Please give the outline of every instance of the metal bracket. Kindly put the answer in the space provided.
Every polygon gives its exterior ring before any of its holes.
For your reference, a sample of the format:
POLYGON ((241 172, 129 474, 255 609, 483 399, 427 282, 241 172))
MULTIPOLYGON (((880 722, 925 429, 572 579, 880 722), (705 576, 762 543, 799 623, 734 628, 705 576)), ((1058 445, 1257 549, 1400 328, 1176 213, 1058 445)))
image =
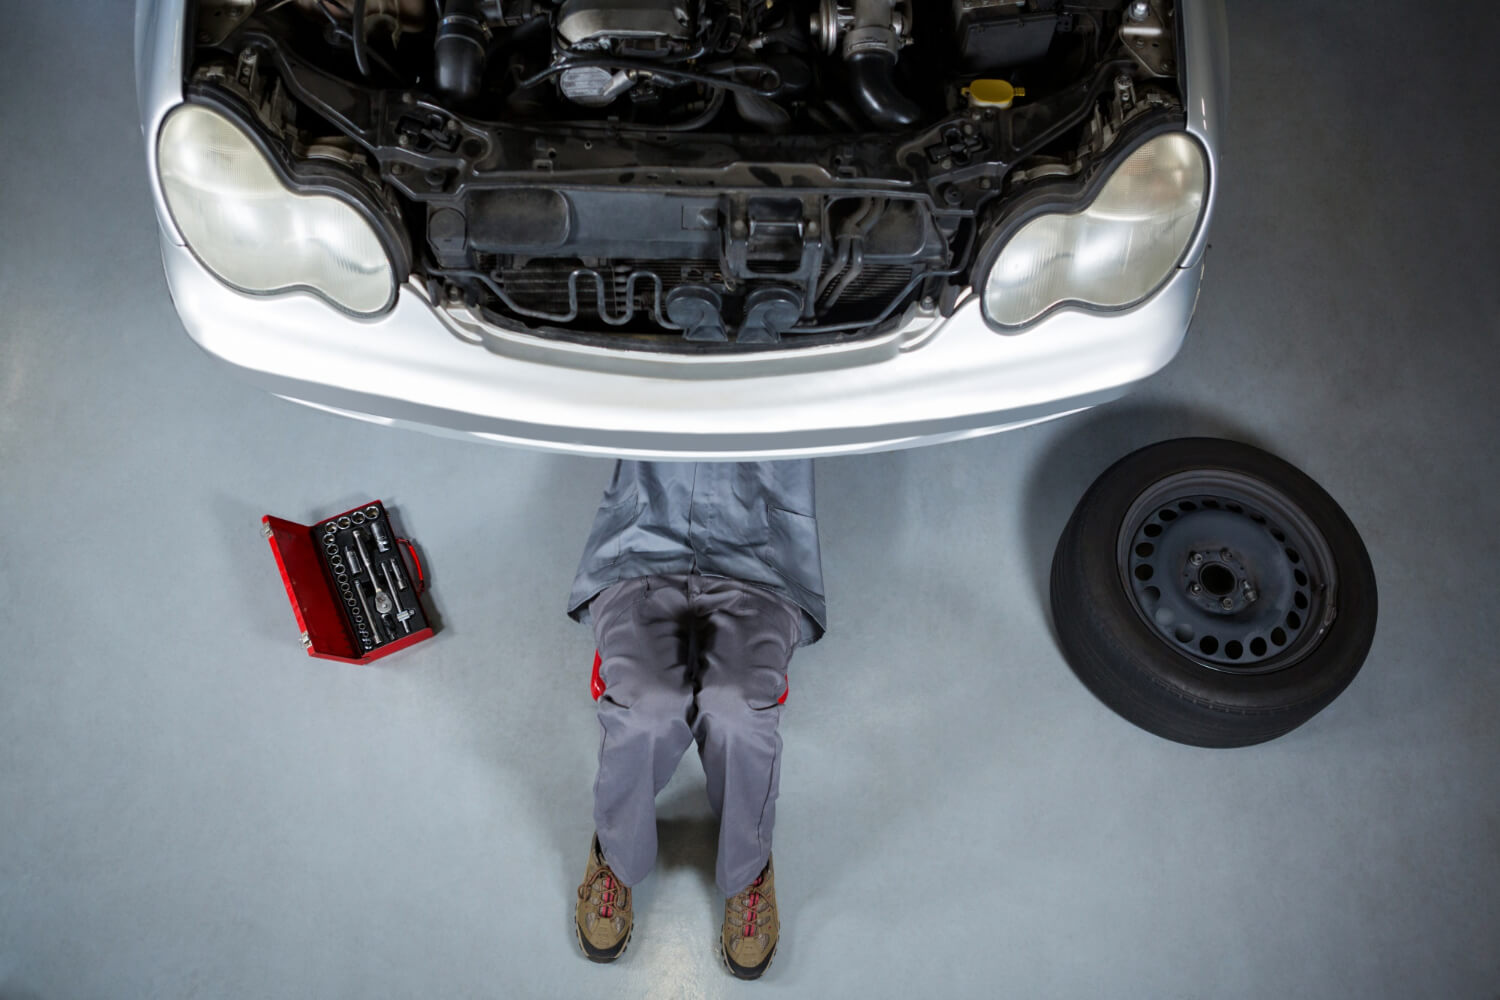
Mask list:
POLYGON ((204 0, 198 5, 197 28, 197 42, 204 45, 219 45, 251 14, 255 7, 255 0, 204 0))
POLYGON ((1135 0, 1127 5, 1125 19, 1120 30, 1120 38, 1127 50, 1151 75, 1165 78, 1175 72, 1176 38, 1170 18, 1163 14, 1160 0, 1135 0))
MULTIPOLYGON (((825 249, 822 241, 821 204, 818 198, 756 197, 747 200, 731 199, 726 205, 726 214, 731 221, 723 237, 722 261, 725 277, 739 283, 770 279, 813 289, 820 273, 825 249)), ((811 314, 811 293, 805 295, 805 315, 811 314)))

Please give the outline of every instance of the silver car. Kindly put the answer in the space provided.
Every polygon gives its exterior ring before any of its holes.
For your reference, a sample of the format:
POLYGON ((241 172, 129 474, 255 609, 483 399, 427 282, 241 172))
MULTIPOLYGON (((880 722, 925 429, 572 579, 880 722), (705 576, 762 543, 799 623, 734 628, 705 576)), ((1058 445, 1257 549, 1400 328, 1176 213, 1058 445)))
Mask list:
POLYGON ((359 419, 558 451, 682 460, 780 458, 865 452, 961 439, 1036 423, 1112 400, 1165 366, 1179 350, 1197 302, 1216 187, 1228 68, 1223 0, 452 0, 138 0, 137 83, 168 284, 187 331, 196 342, 278 396, 359 419))

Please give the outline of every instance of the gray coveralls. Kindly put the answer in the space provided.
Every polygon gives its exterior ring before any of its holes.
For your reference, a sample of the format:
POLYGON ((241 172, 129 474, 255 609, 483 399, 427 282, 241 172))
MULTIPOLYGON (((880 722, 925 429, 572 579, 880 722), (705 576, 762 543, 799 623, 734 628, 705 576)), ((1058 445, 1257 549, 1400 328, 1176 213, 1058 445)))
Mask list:
POLYGON ((606 691, 597 708, 602 732, 595 792, 595 825, 605 858, 621 881, 633 886, 651 872, 657 849, 655 801, 690 744, 696 742, 707 780, 709 802, 720 822, 716 883, 727 897, 741 890, 759 874, 770 855, 782 742, 777 729, 792 649, 821 639, 826 623, 811 460, 779 463, 618 463, 593 526, 570 597, 569 615, 594 627, 606 691))

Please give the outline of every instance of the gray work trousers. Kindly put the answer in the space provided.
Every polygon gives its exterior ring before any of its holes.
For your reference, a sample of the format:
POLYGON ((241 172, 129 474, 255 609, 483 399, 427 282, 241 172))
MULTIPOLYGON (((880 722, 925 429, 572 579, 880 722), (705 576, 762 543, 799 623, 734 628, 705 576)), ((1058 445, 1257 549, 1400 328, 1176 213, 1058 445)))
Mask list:
POLYGON ((790 659, 799 637, 801 616, 796 606, 772 591, 722 578, 678 574, 628 580, 603 591, 591 605, 605 691, 598 703, 601 738, 595 793, 595 824, 603 854, 617 877, 629 887, 644 879, 654 865, 657 849, 655 798, 668 783, 688 745, 696 742, 706 777, 709 804, 720 821, 715 881, 727 898, 757 878, 770 855, 782 742, 777 730, 790 659))

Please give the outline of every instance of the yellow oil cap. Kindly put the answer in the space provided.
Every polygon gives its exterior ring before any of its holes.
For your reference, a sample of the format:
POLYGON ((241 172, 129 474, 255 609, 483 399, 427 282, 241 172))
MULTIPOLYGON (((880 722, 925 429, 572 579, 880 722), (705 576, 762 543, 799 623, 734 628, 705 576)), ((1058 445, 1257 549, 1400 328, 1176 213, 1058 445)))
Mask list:
POLYGON ((983 79, 974 81, 962 91, 974 107, 1010 108, 1015 98, 1025 96, 1025 89, 1013 87, 1008 81, 996 79, 983 79))

